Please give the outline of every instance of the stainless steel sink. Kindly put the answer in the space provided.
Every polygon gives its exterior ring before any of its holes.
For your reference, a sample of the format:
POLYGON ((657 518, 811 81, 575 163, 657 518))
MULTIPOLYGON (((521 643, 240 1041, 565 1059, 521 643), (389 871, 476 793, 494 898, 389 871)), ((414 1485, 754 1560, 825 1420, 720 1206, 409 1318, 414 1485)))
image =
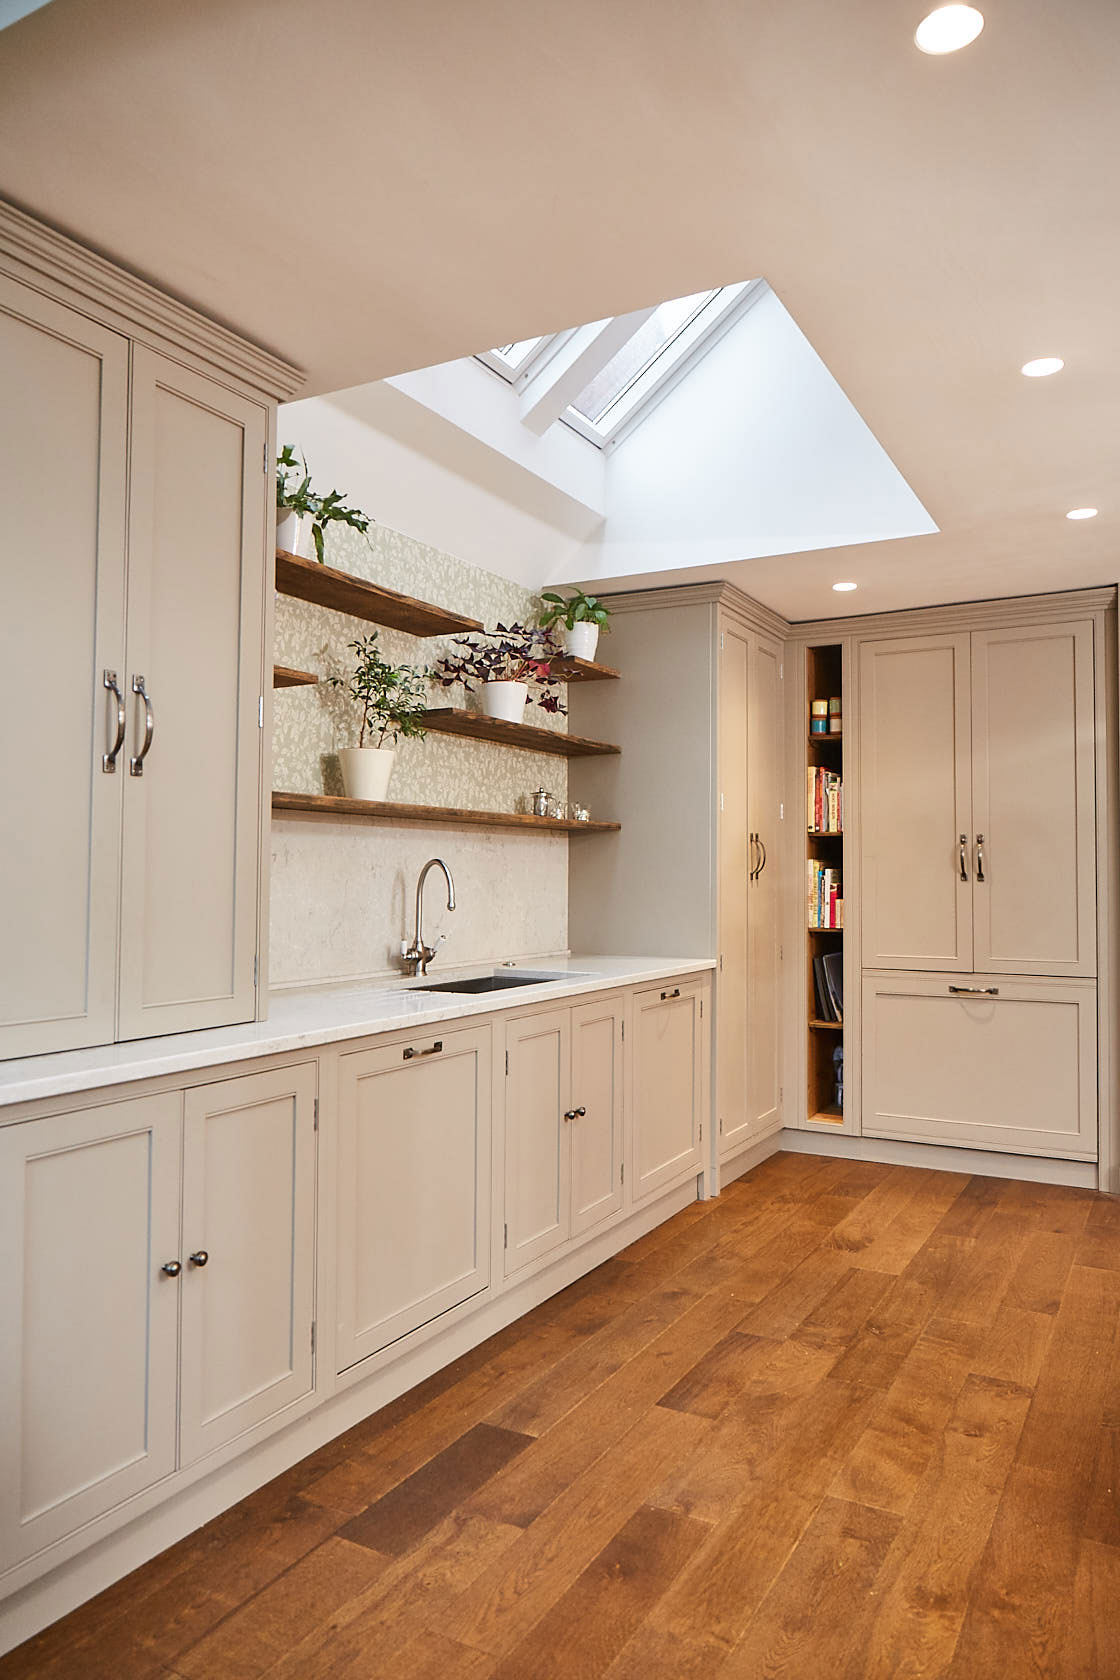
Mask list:
POLYGON ((473 994, 494 992, 514 988, 546 983, 568 977, 565 975, 489 975, 467 979, 453 980, 413 987, 413 991, 465 993, 473 994))

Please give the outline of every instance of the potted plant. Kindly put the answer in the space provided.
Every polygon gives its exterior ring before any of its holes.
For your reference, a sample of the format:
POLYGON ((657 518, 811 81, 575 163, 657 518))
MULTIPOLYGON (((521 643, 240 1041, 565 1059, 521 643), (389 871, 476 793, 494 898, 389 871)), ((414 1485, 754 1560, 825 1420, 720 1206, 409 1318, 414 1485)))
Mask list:
POLYGON ((600 632, 609 634, 609 609, 598 599, 579 590, 566 599, 555 591, 544 591, 541 598, 548 605, 542 616, 542 627, 553 630, 561 626, 565 650, 572 657, 592 661, 594 657, 600 632))
POLYGON ((432 679, 445 689, 461 682, 468 692, 479 691, 484 715, 514 723, 523 721, 524 710, 532 687, 534 703, 549 713, 563 713, 567 710, 560 700, 556 680, 551 677, 551 665, 559 651, 549 631, 516 624, 508 627, 498 624, 494 633, 454 638, 452 651, 444 655, 429 672, 432 679))
POLYGON ((334 490, 322 495, 313 489, 306 461, 302 458, 297 462, 293 447, 286 444, 277 459, 277 548, 310 559, 308 549, 311 545, 320 564, 324 563, 324 530, 331 523, 341 523, 366 534, 371 521, 363 512, 345 505, 345 493, 334 490))
POLYGON ((411 666, 394 666, 380 655, 377 635, 376 631, 348 645, 357 657, 350 677, 328 677, 329 686, 343 690, 360 707, 358 746, 340 749, 338 755, 347 797, 377 802, 385 799, 396 756, 397 738, 424 739, 426 732, 421 721, 427 705, 427 688, 423 671, 411 666))

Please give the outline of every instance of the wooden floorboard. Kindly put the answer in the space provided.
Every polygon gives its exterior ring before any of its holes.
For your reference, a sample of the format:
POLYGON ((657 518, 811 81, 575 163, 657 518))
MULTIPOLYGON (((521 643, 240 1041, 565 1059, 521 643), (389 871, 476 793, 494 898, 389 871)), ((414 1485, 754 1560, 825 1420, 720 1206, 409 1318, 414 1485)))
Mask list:
POLYGON ((3 1680, 613 1680, 1120 1680, 1120 1202, 1082 1190, 799 1155, 775 1155, 711 1202, 697 1204, 0 1661, 3 1680))

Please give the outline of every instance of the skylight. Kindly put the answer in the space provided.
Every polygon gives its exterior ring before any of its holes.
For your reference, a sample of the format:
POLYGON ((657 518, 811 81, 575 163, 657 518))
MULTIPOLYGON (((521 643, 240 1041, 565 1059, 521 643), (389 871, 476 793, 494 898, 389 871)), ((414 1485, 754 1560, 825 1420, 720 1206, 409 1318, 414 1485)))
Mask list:
POLYGON ((550 423, 562 422, 599 448, 610 448, 635 427, 710 348, 756 297, 761 283, 754 281, 714 288, 580 328, 496 347, 477 358, 523 393, 522 421, 538 432, 550 423))

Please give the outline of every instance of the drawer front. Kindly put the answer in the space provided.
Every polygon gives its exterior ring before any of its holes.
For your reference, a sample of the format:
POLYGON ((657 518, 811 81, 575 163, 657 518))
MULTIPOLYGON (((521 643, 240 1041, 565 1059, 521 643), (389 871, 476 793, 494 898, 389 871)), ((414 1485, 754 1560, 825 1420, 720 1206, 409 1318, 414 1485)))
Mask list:
POLYGON ((1044 1156, 1094 1159, 1097 1152, 1096 990, 1092 982, 1011 979, 998 975, 872 975, 863 978, 863 1131, 865 1135, 1044 1156))

